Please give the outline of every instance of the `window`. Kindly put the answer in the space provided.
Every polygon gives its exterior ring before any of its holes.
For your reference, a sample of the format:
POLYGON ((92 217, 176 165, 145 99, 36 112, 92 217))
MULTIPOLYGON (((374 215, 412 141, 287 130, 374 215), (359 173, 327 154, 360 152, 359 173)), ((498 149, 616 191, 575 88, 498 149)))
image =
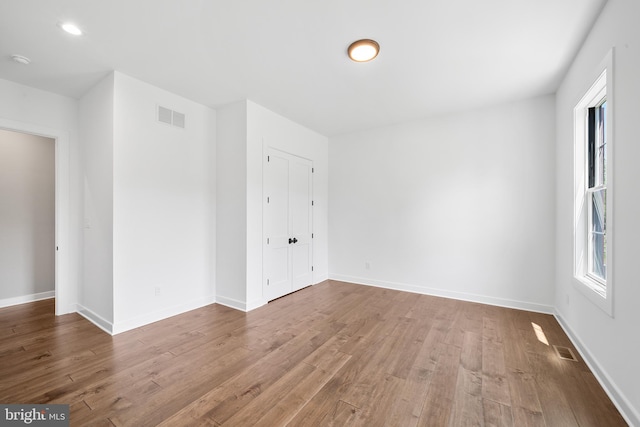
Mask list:
POLYGON ((611 266, 612 194, 611 189, 612 167, 612 107, 611 74, 612 53, 610 53, 599 69, 599 75, 574 109, 574 152, 575 156, 574 173, 574 228, 574 274, 578 288, 594 302, 612 316, 612 275, 611 266))
POLYGON ((606 94, 604 99, 599 100, 596 106, 588 108, 587 121, 587 154, 588 162, 587 166, 588 178, 587 192, 588 214, 587 227, 588 237, 588 266, 587 275, 603 288, 602 293, 606 292, 606 201, 606 94))

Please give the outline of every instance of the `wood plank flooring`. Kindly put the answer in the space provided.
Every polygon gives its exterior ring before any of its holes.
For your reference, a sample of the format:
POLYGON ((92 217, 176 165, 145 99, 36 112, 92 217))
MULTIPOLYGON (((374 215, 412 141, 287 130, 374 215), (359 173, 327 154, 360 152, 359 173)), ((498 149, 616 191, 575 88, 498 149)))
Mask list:
POLYGON ((77 314, 55 317, 53 299, 0 309, 0 403, 70 403, 72 426, 516 426, 622 426, 626 424, 583 361, 564 361, 555 354, 552 344, 574 348, 553 316, 333 281, 328 281, 284 297, 247 314, 216 304, 111 337, 77 314), (536 337, 534 323, 545 335, 548 345, 536 337))

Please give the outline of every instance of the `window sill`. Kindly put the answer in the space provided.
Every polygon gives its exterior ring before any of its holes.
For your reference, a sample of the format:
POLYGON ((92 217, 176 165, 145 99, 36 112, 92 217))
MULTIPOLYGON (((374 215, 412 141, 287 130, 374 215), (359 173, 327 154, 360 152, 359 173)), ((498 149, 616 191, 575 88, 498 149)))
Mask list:
MULTIPOLYGON (((604 292, 599 284, 587 276, 574 276, 574 284, 577 289, 595 305, 602 310, 608 315, 613 318, 613 308, 611 295, 607 296, 605 290, 604 292)), ((611 286, 609 283, 608 287, 610 290, 611 286)))

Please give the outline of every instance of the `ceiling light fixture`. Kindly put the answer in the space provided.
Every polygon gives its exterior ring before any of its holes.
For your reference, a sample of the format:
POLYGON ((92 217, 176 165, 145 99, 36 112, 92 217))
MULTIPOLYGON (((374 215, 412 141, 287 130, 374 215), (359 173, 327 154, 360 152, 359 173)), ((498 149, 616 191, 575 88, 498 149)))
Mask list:
POLYGON ((60 24, 60 27, 66 32, 73 35, 78 36, 82 35, 83 33, 82 32, 75 24, 67 22, 68 23, 64 23, 60 24))
POLYGON ((28 65, 31 61, 30 59, 24 56, 16 54, 12 55, 11 56, 12 60, 19 63, 24 65, 28 65))
POLYGON ((352 43, 348 49, 348 54, 351 59, 356 62, 367 62, 372 60, 378 55, 380 48, 379 44, 375 40, 367 39, 362 39, 352 43))

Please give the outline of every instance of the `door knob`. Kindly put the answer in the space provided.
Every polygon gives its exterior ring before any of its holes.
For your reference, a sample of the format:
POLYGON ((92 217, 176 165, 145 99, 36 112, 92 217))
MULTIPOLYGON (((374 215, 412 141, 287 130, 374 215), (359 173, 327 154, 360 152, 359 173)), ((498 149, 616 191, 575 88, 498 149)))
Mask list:
POLYGON ((289 244, 292 244, 293 243, 293 239, 291 238, 289 238, 288 241, 289 244))
POLYGON ((296 239, 294 236, 293 241, 294 244, 297 243, 298 239, 297 241, 297 237, 296 239))

